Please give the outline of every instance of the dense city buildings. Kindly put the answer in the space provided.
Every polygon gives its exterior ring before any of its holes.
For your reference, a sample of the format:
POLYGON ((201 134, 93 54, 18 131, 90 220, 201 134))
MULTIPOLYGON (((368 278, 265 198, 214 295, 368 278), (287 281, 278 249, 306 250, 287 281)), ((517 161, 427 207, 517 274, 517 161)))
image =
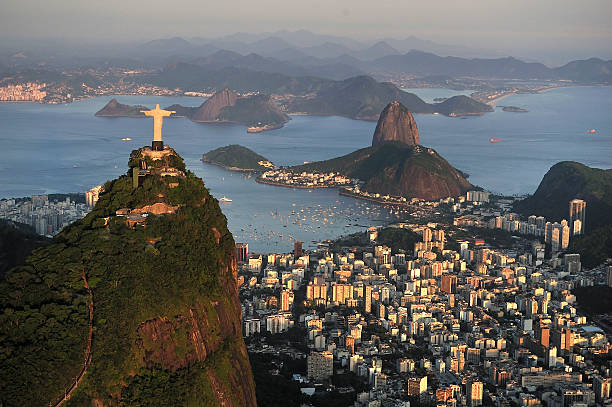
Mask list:
POLYGON ((20 198, 0 200, 0 219, 7 219, 12 221, 29 225, 40 235, 52 236, 56 234, 64 227, 83 217, 90 211, 91 207, 84 202, 76 202, 72 200, 70 196, 63 195, 58 199, 49 199, 49 195, 34 195, 30 198, 20 198))
POLYGON ((297 250, 297 242, 292 253, 251 254, 240 264, 240 294, 243 312, 243 332, 250 354, 268 354, 294 361, 293 379, 304 394, 321 394, 332 391, 350 394, 355 407, 424 405, 453 406, 610 406, 610 362, 605 358, 612 349, 607 332, 580 312, 573 290, 612 282, 612 267, 585 270, 579 254, 567 252, 568 226, 566 221, 552 223, 537 214, 524 220, 512 212, 507 199, 472 195, 439 201, 435 211, 453 214, 449 219, 399 222, 384 228, 369 227, 362 233, 313 251, 297 250), (513 238, 499 240, 508 231, 513 238), (478 237, 480 229, 488 238, 478 237), (386 240, 390 234, 398 240, 386 240))
POLYGON ((39 83, 27 82, 22 84, 13 84, 0 87, 0 101, 27 101, 42 102, 48 94, 45 90, 46 84, 44 83, 39 83))
MULTIPOLYGON (((566 251, 572 238, 569 221, 552 222, 534 214, 525 219, 512 211, 511 200, 473 191, 464 196, 417 204, 411 222, 400 222, 384 227, 369 227, 340 246, 330 241, 309 252, 299 240, 294 242, 292 253, 250 253, 248 243, 235 243, 242 310, 242 332, 251 354, 271 355, 290 361, 293 377, 302 393, 311 395, 332 390, 348 396, 355 407, 436 405, 445 407, 497 405, 576 407, 589 406, 610 406, 611 365, 604 357, 612 350, 605 320, 594 318, 592 322, 580 312, 573 290, 598 285, 612 285, 612 265, 585 271, 579 254, 566 251)), ((0 217, 32 225, 39 234, 52 235, 93 208, 103 187, 98 186, 86 192, 83 202, 76 203, 69 197, 58 199, 45 195, 0 201, 0 217)), ((575 200, 570 203, 572 224, 580 226, 586 207, 575 200)))

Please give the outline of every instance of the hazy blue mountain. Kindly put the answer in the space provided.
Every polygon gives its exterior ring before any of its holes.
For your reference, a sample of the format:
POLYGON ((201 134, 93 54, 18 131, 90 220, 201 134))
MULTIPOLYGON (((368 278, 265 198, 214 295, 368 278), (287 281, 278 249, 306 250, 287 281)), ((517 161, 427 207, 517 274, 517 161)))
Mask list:
POLYGON ((495 78, 533 78, 542 79, 556 76, 555 72, 541 63, 527 63, 512 57, 489 59, 476 58, 471 59, 456 57, 443 57, 430 53, 419 51, 411 51, 403 55, 389 55, 372 61, 370 67, 386 71, 390 73, 408 73, 419 75, 473 76, 495 78))
POLYGON ((353 50, 345 46, 336 43, 326 42, 326 43, 310 47, 302 48, 300 50, 308 55, 313 56, 319 58, 333 58, 343 54, 350 54, 353 50))
POLYGON ((172 38, 156 39, 145 43, 141 47, 143 50, 162 53, 170 52, 171 53, 175 53, 178 51, 186 50, 194 48, 194 45, 184 39, 180 37, 174 37, 172 38))
POLYGON ((362 60, 371 60, 379 58, 390 55, 396 55, 401 53, 397 50, 384 41, 379 41, 371 46, 362 50, 350 53, 349 55, 362 60))
POLYGON ((267 56, 278 59, 284 61, 291 61, 298 60, 302 58, 313 58, 296 48, 291 47, 272 52, 267 54, 267 56))
POLYGON ((612 82, 612 60, 607 61, 597 58, 589 58, 591 59, 573 61, 561 67, 554 69, 562 78, 583 82, 593 82, 608 83, 612 82))
POLYGON ((322 64, 310 63, 307 62, 319 62, 309 60, 310 57, 303 57, 299 63, 278 60, 274 58, 266 57, 253 53, 244 56, 236 52, 224 50, 221 50, 211 55, 193 60, 191 62, 206 68, 218 70, 227 67, 231 67, 247 69, 255 71, 273 73, 280 73, 291 76, 314 76, 333 79, 342 79, 363 74, 363 72, 349 63, 345 64, 333 61, 321 60, 322 64))

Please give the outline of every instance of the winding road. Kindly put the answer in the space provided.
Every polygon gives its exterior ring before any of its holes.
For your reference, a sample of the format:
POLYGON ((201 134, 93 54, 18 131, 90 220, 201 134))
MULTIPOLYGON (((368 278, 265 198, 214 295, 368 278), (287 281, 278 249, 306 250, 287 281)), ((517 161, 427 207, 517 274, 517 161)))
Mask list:
POLYGON ((93 328, 93 314, 94 310, 93 305, 93 293, 88 284, 85 272, 83 271, 81 275, 84 285, 90 297, 90 300, 88 304, 89 312, 89 324, 87 346, 85 352, 83 366, 79 374, 68 388, 66 388, 64 395, 59 397, 55 402, 49 404, 50 407, 60 407, 65 401, 69 400, 74 390, 76 390, 83 378, 92 359, 92 350, 93 328))

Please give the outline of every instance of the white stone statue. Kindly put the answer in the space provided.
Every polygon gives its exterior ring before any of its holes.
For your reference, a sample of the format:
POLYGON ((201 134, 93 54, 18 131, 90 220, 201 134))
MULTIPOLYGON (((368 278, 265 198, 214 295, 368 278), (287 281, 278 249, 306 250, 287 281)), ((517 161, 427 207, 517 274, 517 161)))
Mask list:
POLYGON ((146 111, 140 111, 146 115, 146 116, 153 117, 154 121, 154 136, 152 145, 152 149, 158 151, 164 150, 163 149, 162 130, 163 118, 168 117, 172 114, 177 112, 160 109, 159 103, 158 105, 157 103, 155 109, 146 111))

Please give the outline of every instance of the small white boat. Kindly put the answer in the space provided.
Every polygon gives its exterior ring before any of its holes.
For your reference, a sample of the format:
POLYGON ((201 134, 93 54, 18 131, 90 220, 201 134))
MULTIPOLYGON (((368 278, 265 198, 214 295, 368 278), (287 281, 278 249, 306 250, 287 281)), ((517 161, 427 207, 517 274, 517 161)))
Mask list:
POLYGON ((129 137, 125 137, 127 138, 123 138, 120 140, 125 141, 129 141, 133 140, 129 137))
POLYGON ((233 200, 224 196, 218 200, 221 202, 226 203, 231 203, 232 201, 233 200))

